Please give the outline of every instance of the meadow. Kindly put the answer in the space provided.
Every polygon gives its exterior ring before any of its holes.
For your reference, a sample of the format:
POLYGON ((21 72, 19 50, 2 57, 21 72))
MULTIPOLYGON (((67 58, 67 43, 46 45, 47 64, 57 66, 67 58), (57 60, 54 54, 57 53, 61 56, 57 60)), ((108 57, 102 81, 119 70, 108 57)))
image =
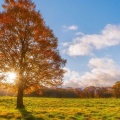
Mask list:
POLYGON ((120 120, 120 99, 111 98, 105 99, 107 98, 93 99, 89 99, 63 98, 43 98, 29 97, 25 97, 24 99, 25 109, 16 109, 16 97, 0 97, 0 120, 120 120))

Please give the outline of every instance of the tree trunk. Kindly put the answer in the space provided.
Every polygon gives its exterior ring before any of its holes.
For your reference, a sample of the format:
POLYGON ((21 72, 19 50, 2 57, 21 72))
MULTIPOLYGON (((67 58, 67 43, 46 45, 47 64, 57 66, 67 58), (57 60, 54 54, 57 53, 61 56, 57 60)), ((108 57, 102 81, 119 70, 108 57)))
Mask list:
POLYGON ((23 101, 23 86, 21 85, 20 84, 18 88, 17 101, 17 108, 19 109, 24 108, 23 101))

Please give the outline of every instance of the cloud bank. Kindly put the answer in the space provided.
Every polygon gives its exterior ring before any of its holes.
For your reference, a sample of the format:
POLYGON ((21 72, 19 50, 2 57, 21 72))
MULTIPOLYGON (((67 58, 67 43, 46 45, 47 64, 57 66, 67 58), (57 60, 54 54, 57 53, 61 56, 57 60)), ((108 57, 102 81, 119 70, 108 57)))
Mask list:
POLYGON ((72 87, 77 88, 75 87, 80 87, 84 88, 82 87, 93 86, 98 86, 102 87, 111 86, 117 81, 119 81, 120 75, 120 68, 118 68, 116 64, 112 59, 108 58, 91 58, 89 61, 88 66, 90 67, 90 71, 88 72, 86 72, 82 75, 81 76, 78 72, 74 71, 71 71, 67 68, 64 69, 68 72, 65 73, 65 79, 63 85, 65 87, 72 87))
MULTIPOLYGON (((113 46, 120 45, 120 25, 113 25, 109 24, 100 32, 102 33, 98 34, 85 35, 82 33, 81 33, 82 35, 78 37, 75 37, 72 42, 70 42, 68 46, 65 48, 64 53, 65 53, 71 56, 79 56, 92 55, 94 52, 94 50, 99 50, 104 48, 113 46)), ((73 28, 75 27, 70 27, 73 28)), ((79 32, 78 34, 80 34, 79 32)))

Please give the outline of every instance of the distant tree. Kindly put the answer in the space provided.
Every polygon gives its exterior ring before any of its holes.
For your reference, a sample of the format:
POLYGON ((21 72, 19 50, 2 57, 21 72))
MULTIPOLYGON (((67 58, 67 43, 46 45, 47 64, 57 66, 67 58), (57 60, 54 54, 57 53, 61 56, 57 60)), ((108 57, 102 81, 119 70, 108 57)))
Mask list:
POLYGON ((95 97, 98 98, 102 97, 103 93, 103 91, 101 87, 96 87, 94 94, 95 97))
POLYGON ((76 95, 74 88, 70 87, 67 87, 66 90, 66 95, 65 96, 69 98, 76 98, 77 97, 77 93, 76 95))
POLYGON ((40 87, 41 86, 58 86, 62 84, 62 79, 64 72, 65 71, 61 68, 65 66, 66 60, 62 59, 57 48, 58 42, 57 38, 54 35, 51 29, 45 25, 45 23, 41 16, 41 14, 35 10, 35 4, 30 0, 5 0, 5 2, 3 6, 4 10, 4 11, 0 13, 0 75, 2 76, 6 72, 12 71, 16 72, 17 76, 17 78, 14 84, 16 85, 18 91, 17 94, 17 108, 22 108, 24 107, 23 100, 23 94, 25 90, 35 89, 40 87))
POLYGON ((94 94, 96 87, 94 86, 88 86, 90 87, 86 87, 84 90, 85 96, 89 98, 94 98, 94 94))
POLYGON ((112 89, 113 87, 113 92, 116 98, 120 98, 120 81, 118 81, 113 85, 112 89))
POLYGON ((78 98, 83 98, 84 96, 84 94, 81 88, 75 88, 74 90, 76 95, 77 95, 78 98))

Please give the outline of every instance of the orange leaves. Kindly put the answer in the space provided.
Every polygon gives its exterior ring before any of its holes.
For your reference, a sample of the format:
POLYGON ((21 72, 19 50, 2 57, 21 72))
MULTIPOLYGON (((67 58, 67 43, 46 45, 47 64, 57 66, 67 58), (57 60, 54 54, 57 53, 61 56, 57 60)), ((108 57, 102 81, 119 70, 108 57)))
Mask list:
POLYGON ((59 53, 57 48, 58 42, 57 38, 54 35, 52 30, 47 26, 46 26, 44 21, 42 18, 40 13, 35 11, 35 5, 29 0, 8 0, 4 1, 6 2, 4 6, 7 10, 3 11, 5 12, 0 13, 0 44, 0 53, 4 54, 0 54, 2 58, 4 55, 4 59, 0 59, 0 69, 4 71, 6 69, 8 72, 12 65, 12 68, 19 72, 20 70, 20 81, 23 82, 23 85, 27 91, 33 91, 37 89, 40 89, 40 84, 48 86, 56 86, 62 84, 62 79, 64 71, 62 68, 65 64, 66 60, 62 59, 59 53), (5 65, 9 66, 7 67, 9 68, 5 68, 5 65))
POLYGON ((40 94, 42 94, 41 90, 39 89, 43 88, 38 84, 34 84, 32 85, 26 89, 24 90, 25 94, 28 94, 32 92, 36 91, 40 94))
POLYGON ((5 24, 10 23, 11 19, 7 16, 2 14, 1 16, 0 23, 7 23, 5 24))
POLYGON ((2 53, 0 53, 0 57, 4 57, 5 55, 2 53))

